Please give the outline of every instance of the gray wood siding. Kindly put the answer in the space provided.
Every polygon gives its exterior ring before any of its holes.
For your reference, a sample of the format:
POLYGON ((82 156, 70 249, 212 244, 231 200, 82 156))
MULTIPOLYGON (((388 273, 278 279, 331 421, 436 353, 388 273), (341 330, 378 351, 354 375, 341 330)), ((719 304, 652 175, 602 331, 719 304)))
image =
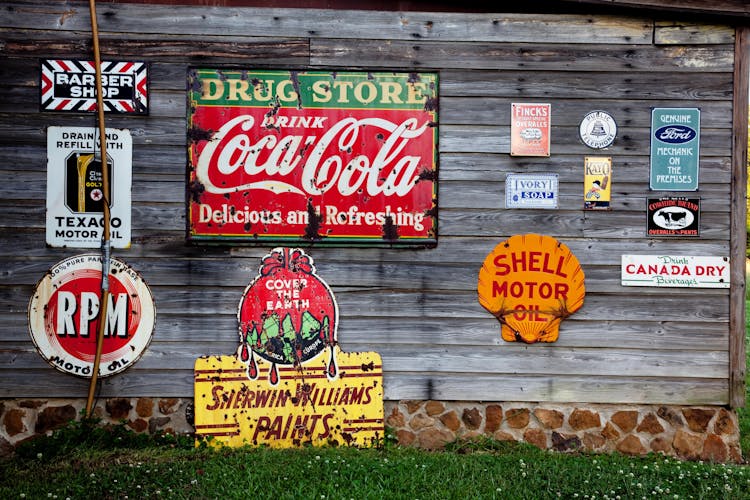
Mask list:
MULTIPOLYGON (((730 404, 730 295, 728 290, 633 288, 620 286, 620 255, 626 254, 730 255, 735 32, 731 27, 687 21, 598 15, 481 14, 191 7, 99 4, 102 58, 145 60, 150 63, 149 116, 107 115, 107 127, 128 128, 133 136, 132 248, 113 252, 139 271, 152 288, 158 313, 152 344, 135 367, 102 382, 101 396, 192 396, 194 359, 205 354, 230 354, 238 348, 236 313, 243 289, 255 276, 268 247, 207 247, 185 245, 186 77, 188 66, 439 71, 439 239, 435 249, 310 248, 319 275, 332 287, 340 308, 339 340, 345 351, 374 350, 383 357, 385 399, 416 399, 697 404, 730 404), (477 302, 477 274, 484 258, 503 238, 529 232, 551 235, 569 246, 584 267, 587 292, 583 308, 562 323, 559 340, 555 344, 519 345, 501 341, 499 324, 477 302), (694 239, 646 238, 646 198, 659 194, 648 191, 650 109, 654 107, 700 107, 702 120, 700 171, 701 237, 694 239), (550 102, 552 107, 552 157, 546 158, 509 157, 510 102, 550 102), (504 210, 505 176, 511 172, 558 172, 561 204, 558 210, 504 210), (583 212, 583 157, 601 154, 613 157, 612 212, 583 212), (619 130, 615 144, 602 153, 588 149, 578 138, 578 125, 585 112, 601 108, 615 115, 619 130)), ((34 285, 53 264, 80 251, 45 247, 46 133, 47 126, 95 126, 94 115, 39 112, 39 58, 92 58, 88 3, 11 1, 0 12, 0 186, 0 397, 85 397, 88 381, 57 372, 38 356, 27 330, 27 309, 34 285)))

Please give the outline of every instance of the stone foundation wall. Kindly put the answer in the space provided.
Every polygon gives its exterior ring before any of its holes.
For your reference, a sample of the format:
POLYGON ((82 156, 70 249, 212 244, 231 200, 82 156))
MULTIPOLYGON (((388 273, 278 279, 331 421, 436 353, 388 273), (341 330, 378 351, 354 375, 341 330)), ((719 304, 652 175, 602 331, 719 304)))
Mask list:
MULTIPOLYGON (((467 439, 482 436, 503 440, 526 442, 543 449, 604 453, 616 451, 628 455, 645 455, 651 451, 683 459, 742 463, 736 413, 720 407, 647 406, 448 402, 435 401, 385 401, 385 424, 401 445, 437 449, 458 438, 467 439)), ((137 432, 193 433, 193 400, 186 398, 115 398, 97 402, 93 413, 105 423, 124 423, 137 432)), ((0 455, 10 453, 15 445, 34 436, 47 433, 74 419, 79 419, 85 406, 85 399, 49 399, 39 400, 21 399, 17 400, 0 400, 0 455)))
POLYGON ((616 451, 628 455, 644 455, 650 452, 656 452, 682 459, 741 463, 742 458, 737 417, 734 412, 721 407, 639 406, 580 404, 483 403, 427 401, 401 401, 385 403, 385 422, 401 444, 430 449, 438 449, 457 438, 470 439, 481 435, 503 440, 526 442, 543 449, 604 453, 616 451))
MULTIPOLYGON (((12 452, 14 446, 27 439, 50 432, 73 420, 80 420, 86 405, 86 399, 45 399, 41 400, 19 399, 17 400, 0 400, 0 456, 12 452)), ((114 398, 97 402, 94 408, 94 415, 104 423, 118 424, 123 422, 135 431, 154 433, 159 431, 171 433, 193 433, 193 399, 165 398, 114 398)))

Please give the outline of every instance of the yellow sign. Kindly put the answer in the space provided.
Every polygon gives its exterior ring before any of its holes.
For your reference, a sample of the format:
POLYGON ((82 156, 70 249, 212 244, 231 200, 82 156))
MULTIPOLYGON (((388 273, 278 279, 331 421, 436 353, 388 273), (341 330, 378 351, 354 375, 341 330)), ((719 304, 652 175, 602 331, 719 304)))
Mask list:
POLYGON ((496 246, 487 256, 479 273, 477 290, 480 304, 495 316, 501 324, 502 338, 507 341, 521 341, 527 343, 557 341, 560 322, 583 306, 585 293, 584 274, 577 259, 566 246, 551 237, 534 234, 514 236, 496 246))
POLYGON ((585 157, 584 162, 585 177, 584 180, 584 209, 589 210, 610 210, 612 171, 612 162, 610 157, 585 157))
POLYGON ((268 382, 269 363, 262 360, 256 361, 261 374, 255 381, 248 378, 246 365, 235 356, 208 356, 197 359, 195 366, 195 428, 198 439, 212 436, 211 445, 289 447, 305 445, 345 445, 365 447, 377 444, 384 436, 382 365, 379 354, 374 352, 344 353, 334 346, 339 375, 332 381, 327 374, 327 361, 325 356, 305 364, 304 368, 280 367, 279 382, 274 386, 268 382))

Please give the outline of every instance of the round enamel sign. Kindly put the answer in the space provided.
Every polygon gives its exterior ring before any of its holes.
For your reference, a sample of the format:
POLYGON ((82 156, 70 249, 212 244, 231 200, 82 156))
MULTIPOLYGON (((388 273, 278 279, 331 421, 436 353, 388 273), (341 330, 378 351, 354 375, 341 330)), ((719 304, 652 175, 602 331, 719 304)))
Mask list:
POLYGON ((617 132, 617 126, 613 116, 604 111, 596 110, 598 111, 592 111, 585 115, 579 126, 579 134, 582 141, 589 147, 595 149, 602 149, 608 147, 614 142, 617 132))
MULTIPOLYGON (((96 350, 96 338, 98 333, 102 272, 102 255, 92 253, 77 255, 63 260, 50 269, 37 284, 29 305, 28 314, 30 335, 38 351, 45 361, 62 372, 84 377, 91 377, 96 350)), ((110 263, 109 292, 103 345, 98 377, 106 377, 121 372, 135 363, 141 356, 150 343, 155 323, 155 309, 151 291, 136 271, 119 259, 112 258, 110 263)))

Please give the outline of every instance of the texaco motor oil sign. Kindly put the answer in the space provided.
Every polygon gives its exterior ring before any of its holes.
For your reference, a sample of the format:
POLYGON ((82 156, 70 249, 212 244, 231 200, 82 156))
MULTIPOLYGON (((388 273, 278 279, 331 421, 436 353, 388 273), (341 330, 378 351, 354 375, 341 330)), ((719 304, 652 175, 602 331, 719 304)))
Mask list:
POLYGON ((212 443, 235 446, 264 444, 275 447, 332 444, 360 446, 373 445, 384 436, 382 361, 376 352, 342 353, 337 342, 338 309, 330 288, 316 275, 312 258, 299 249, 277 248, 262 259, 259 274, 245 290, 238 310, 239 344, 235 355, 201 357, 195 363, 195 427, 198 438, 213 437, 212 443))
POLYGON ((232 241, 238 243, 255 243, 260 241, 406 245, 430 245, 436 243, 437 74, 430 73, 328 72, 194 69, 189 72, 189 238, 193 241, 232 241))
MULTIPOLYGON (((37 284, 29 305, 28 316, 31 338, 44 360, 55 368, 63 372, 84 377, 91 377, 96 348, 96 339, 99 326, 99 314, 101 297, 102 259, 99 254, 81 254, 63 260, 50 269, 37 284)), ((110 263, 109 284, 110 288, 99 377, 105 377, 118 373, 132 366, 142 355, 150 342, 155 324, 155 309, 151 291, 137 272, 121 260, 113 258, 110 263)))
MULTIPOLYGON (((100 248, 103 234, 104 221, 103 214, 104 192, 102 163, 98 129, 91 127, 49 127, 47 133, 47 200, 46 241, 48 245, 56 247, 100 248)), ((111 245, 115 248, 126 248, 130 246, 131 226, 132 139, 129 129, 106 129, 106 139, 107 165, 110 183, 109 196, 110 203, 111 245)))

